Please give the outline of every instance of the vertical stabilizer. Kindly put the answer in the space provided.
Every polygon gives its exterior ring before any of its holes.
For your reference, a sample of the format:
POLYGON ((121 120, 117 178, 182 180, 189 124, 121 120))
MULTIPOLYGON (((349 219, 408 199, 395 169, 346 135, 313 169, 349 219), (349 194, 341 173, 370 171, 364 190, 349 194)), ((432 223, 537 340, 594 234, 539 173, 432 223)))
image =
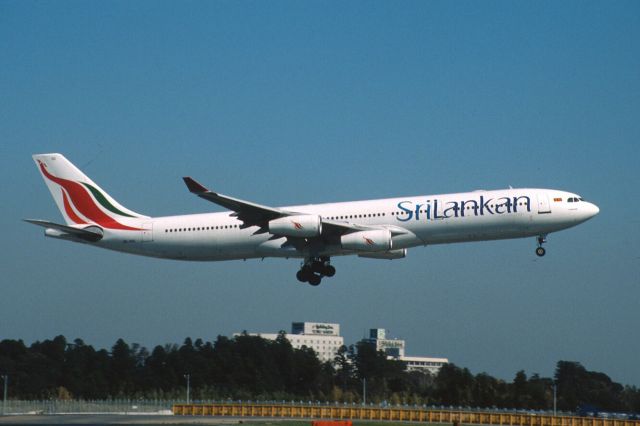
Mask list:
POLYGON ((67 225, 97 225, 108 229, 139 230, 140 219, 147 219, 148 217, 132 211, 121 205, 62 155, 57 153, 49 154, 35 154, 33 158, 49 189, 67 225))

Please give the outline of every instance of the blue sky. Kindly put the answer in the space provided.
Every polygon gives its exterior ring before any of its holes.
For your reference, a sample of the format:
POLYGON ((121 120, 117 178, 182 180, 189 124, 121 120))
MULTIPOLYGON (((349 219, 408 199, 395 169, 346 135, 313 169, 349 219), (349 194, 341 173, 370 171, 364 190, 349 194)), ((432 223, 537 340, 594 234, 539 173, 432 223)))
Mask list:
POLYGON ((519 369, 551 376, 557 360, 574 360, 626 384, 640 385, 638 326, 640 322, 640 202, 637 195, 640 178, 640 2, 448 2, 40 2, 0 1, 0 136, 2 208, 0 338, 22 338, 28 343, 60 334, 109 348, 119 337, 148 346, 181 341, 187 336, 209 339, 243 330, 267 332, 288 329, 292 320, 339 322, 347 341, 355 342, 371 327, 386 327, 392 336, 407 339, 407 354, 443 356, 462 366, 510 380, 519 369), (180 176, 189 175, 223 193, 273 206, 513 187, 546 187, 574 191, 600 206, 601 214, 580 227, 550 235, 545 259, 535 258, 533 239, 413 248, 406 259, 389 262, 350 258, 334 259, 338 274, 317 288, 299 284, 294 277, 299 262, 279 260, 215 263, 185 263, 128 256, 44 238, 41 230, 20 221, 24 218, 61 219, 30 155, 43 152, 62 152, 120 202, 139 213, 162 215, 221 210, 187 192, 180 176))

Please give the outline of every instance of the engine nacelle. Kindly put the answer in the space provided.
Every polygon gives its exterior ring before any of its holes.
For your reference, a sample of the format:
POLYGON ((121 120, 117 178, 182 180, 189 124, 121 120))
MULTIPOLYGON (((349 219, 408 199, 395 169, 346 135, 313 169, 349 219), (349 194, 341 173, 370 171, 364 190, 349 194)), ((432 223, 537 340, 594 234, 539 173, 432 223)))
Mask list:
POLYGON ((405 258, 407 253, 407 249, 397 249, 381 252, 366 253, 358 254, 358 257, 366 258, 379 259, 387 259, 389 260, 405 258))
POLYGON ((316 237, 320 235, 322 231, 322 221, 320 215, 299 215, 295 216, 289 216, 273 220, 269 222, 269 232, 273 234, 295 237, 316 237))
POLYGON ((392 243, 391 232, 385 228, 380 230, 361 231, 343 235, 341 238, 341 242, 342 248, 349 250, 370 252, 389 251, 392 247, 392 243))

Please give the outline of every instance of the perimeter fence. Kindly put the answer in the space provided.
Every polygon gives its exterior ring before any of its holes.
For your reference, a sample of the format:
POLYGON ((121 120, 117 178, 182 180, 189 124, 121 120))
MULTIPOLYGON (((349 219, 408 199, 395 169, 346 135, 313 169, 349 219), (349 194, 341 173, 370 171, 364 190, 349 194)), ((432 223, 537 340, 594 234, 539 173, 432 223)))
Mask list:
POLYGON ((263 401, 199 400, 188 403, 184 400, 115 399, 109 400, 6 400, 5 405, 0 399, 0 414, 11 415, 36 414, 40 415, 61 414, 137 414, 215 416, 289 418, 330 418, 362 420, 390 420, 412 422, 448 423, 511 426, 640 426, 640 420, 635 416, 629 416, 622 414, 608 414, 604 417, 579 418, 573 413, 541 411, 500 409, 494 408, 487 409, 467 407, 457 407, 380 404, 367 404, 328 402, 296 401, 263 401))
POLYGON ((172 414, 171 410, 173 405, 179 403, 184 403, 184 400, 180 401, 164 400, 139 400, 118 399, 114 400, 34 400, 7 400, 5 406, 0 399, 0 414, 10 415, 31 414, 70 414, 74 413, 91 414, 103 413, 107 414, 120 413, 125 414, 148 413, 161 414, 172 414))

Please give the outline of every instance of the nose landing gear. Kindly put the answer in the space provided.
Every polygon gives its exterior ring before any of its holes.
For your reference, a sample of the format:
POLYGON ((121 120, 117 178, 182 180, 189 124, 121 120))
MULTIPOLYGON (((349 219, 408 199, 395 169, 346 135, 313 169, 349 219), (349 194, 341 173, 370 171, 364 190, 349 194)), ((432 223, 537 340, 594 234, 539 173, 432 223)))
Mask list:
POLYGON ((545 235, 541 235, 537 237, 538 246, 535 251, 537 256, 541 257, 545 255, 546 251, 542 246, 543 243, 546 243, 546 237, 545 235))
POLYGON ((335 275, 336 269, 330 263, 330 257, 320 257, 318 258, 312 258, 306 259, 302 267, 296 274, 297 279, 302 282, 308 282, 310 285, 315 286, 319 285, 323 277, 331 277, 335 275))

